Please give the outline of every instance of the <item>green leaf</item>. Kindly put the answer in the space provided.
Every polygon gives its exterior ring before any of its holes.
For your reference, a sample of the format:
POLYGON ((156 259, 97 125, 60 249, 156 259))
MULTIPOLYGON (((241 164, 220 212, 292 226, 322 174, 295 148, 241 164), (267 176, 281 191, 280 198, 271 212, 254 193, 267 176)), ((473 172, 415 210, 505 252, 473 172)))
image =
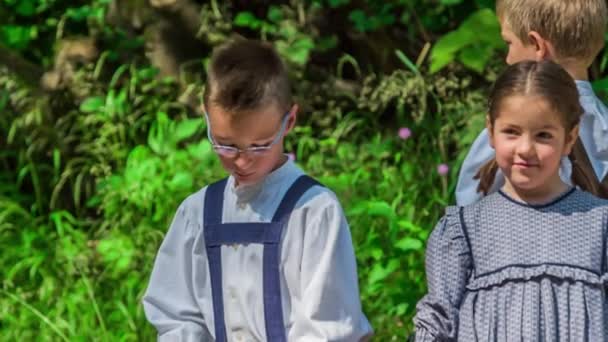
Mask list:
POLYGON ((349 15, 349 20, 354 23, 355 27, 358 31, 363 32, 363 33, 369 31, 370 27, 370 23, 364 11, 359 9, 358 9, 351 11, 349 15))
POLYGON ((408 68, 413 72, 418 75, 420 74, 419 70, 418 69, 414 63, 400 50, 396 48, 395 53, 396 55, 402 62, 408 68))
POLYGON ((450 32, 442 37, 436 42, 431 51, 431 59, 437 58, 438 56, 445 55, 449 55, 453 54, 469 44, 475 40, 475 34, 469 30, 462 30, 458 29, 458 30, 450 32))
POLYGON ((80 108, 81 111, 86 113, 90 113, 98 111, 103 108, 105 103, 105 99, 104 98, 99 96, 94 96, 96 97, 91 97, 87 98, 81 103, 80 108))
POLYGON ((152 79, 156 77, 159 73, 159 69, 157 68, 151 67, 148 67, 137 70, 137 76, 145 80, 152 79))
POLYGON ((74 8, 68 8, 66 12, 66 16, 74 20, 75 21, 83 21, 87 19, 89 17, 95 16, 95 12, 90 6, 86 5, 85 6, 74 8))
POLYGON ((383 250, 380 248, 374 248, 370 253, 373 259, 377 261, 381 260, 384 256, 385 255, 383 250))
POLYGON ((25 17, 30 17, 36 14, 36 9, 35 5, 37 1, 35 0, 19 0, 18 5, 15 10, 17 14, 18 14, 25 17))
POLYGON ((379 282, 383 280, 399 268, 399 260, 395 259, 391 259, 385 267, 380 263, 376 263, 373 267, 368 276, 368 284, 372 285, 379 282))
POLYGON ((494 55, 494 51, 492 47, 488 45, 483 46, 481 45, 473 45, 467 47, 462 50, 458 57, 459 61, 470 69, 475 71, 481 74, 484 70, 487 64, 494 55))
POLYGON ((367 211, 368 215, 373 216, 380 216, 388 218, 394 218, 396 215, 393 209, 387 202, 381 201, 368 201, 367 204, 367 211))
POLYGON ((173 177, 169 183, 170 188, 176 190, 187 190, 192 188, 194 182, 192 174, 188 172, 179 172, 173 177))
POLYGON ((324 52, 333 48, 337 47, 338 43, 338 39, 336 35, 332 35, 330 36, 325 37, 321 37, 317 40, 316 45, 316 47, 317 51, 324 52))
POLYGON ((261 27, 262 21, 257 18, 253 13, 247 11, 243 11, 238 13, 233 22, 235 26, 246 27, 253 29, 257 29, 261 27))
POLYGON ((178 143, 188 138, 189 138, 203 127, 203 118, 197 118, 195 119, 188 119, 180 121, 177 125, 174 134, 175 142, 178 143))
POLYGON ((439 39, 434 45, 430 55, 431 63, 430 69, 431 73, 437 72, 450 63, 458 56, 460 62, 469 68, 473 70, 481 73, 492 56, 495 49, 501 49, 503 45, 500 35, 500 27, 495 14, 491 9, 485 8, 473 13, 463 22, 457 30, 450 32, 439 39), (470 45, 476 45, 472 49, 470 45))
POLYGON ((415 224, 409 220, 403 219, 405 220, 399 220, 397 223, 399 227, 403 230, 410 232, 418 232, 424 229, 421 228, 421 227, 415 224))
POLYGON ((494 47, 499 47, 503 46, 502 37, 501 39, 499 21, 493 10, 486 8, 475 12, 464 21, 460 27, 459 30, 468 32, 469 34, 474 36, 474 42, 483 42, 494 47))
POLYGON ((453 54, 444 54, 442 55, 438 55, 431 59, 431 63, 430 70, 431 73, 436 73, 455 60, 455 55, 453 54))
POLYGON ((592 85, 593 89, 595 92, 604 91, 608 89, 608 77, 605 78, 601 79, 600 79, 593 82, 592 85))
POLYGON ((3 25, 4 26, 0 26, 0 41, 9 47, 20 51, 24 50, 28 47, 30 42, 37 37, 37 28, 33 26, 3 25))
POLYGON ((314 48, 314 43, 310 37, 305 37, 300 39, 299 39, 294 42, 289 50, 289 57, 291 61, 298 65, 304 65, 308 62, 311 50, 314 48))
POLYGON ((408 251, 413 250, 415 251, 420 250, 423 248, 423 244, 420 240, 413 238, 407 237, 398 241, 395 245, 395 247, 403 251, 408 251))
POLYGON ((135 248, 133 243, 129 237, 121 234, 117 234, 99 241, 97 248, 97 252, 101 255, 103 260, 109 265, 111 270, 115 275, 128 270, 135 254, 135 248))
POLYGON ((283 14, 282 10, 277 6, 273 5, 269 7, 267 17, 271 22, 277 23, 283 20, 283 14))
POLYGON ((197 144, 191 144, 187 146, 187 151, 190 156, 199 159, 215 158, 215 155, 211 146, 210 142, 206 140, 202 140, 197 144))
POLYGON ((55 148, 53 150, 53 165, 54 169, 57 174, 60 172, 61 172, 61 154, 59 149, 55 148))
POLYGON ((153 152, 160 155, 164 155, 174 146, 170 146, 171 137, 169 136, 169 132, 171 124, 170 120, 165 112, 158 112, 156 120, 153 124, 148 134, 148 144, 153 152))

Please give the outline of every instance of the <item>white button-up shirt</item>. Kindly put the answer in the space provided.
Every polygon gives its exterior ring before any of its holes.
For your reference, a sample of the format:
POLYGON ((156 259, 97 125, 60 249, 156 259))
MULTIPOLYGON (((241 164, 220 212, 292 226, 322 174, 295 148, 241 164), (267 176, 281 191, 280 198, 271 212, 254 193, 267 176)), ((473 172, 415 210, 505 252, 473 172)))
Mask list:
MULTIPOLYGON (((358 341, 373 331, 361 308, 355 258, 349 228, 340 205, 334 194, 326 188, 315 186, 307 191, 297 203, 283 232, 280 256, 280 281, 285 330, 288 341, 358 341)), ((210 278, 203 233, 203 210, 206 187, 186 199, 180 206, 157 255, 149 284, 143 302, 147 318, 157 328, 160 341, 213 341, 215 334, 210 278)), ((262 274, 263 246, 258 244, 221 246, 223 293, 227 341, 266 341, 263 301, 262 274)), ((289 161, 270 174, 258 185, 246 187, 235 187, 233 178, 229 177, 224 195, 223 222, 269 222, 290 185, 303 173, 293 162, 289 161)))
MULTIPOLYGON (((580 102, 585 112, 581 119, 579 133, 582 142, 596 175, 600 181, 608 174, 608 109, 597 97, 594 93, 591 84, 587 81, 576 81, 580 102)), ((474 203, 481 199, 483 195, 477 192, 479 181, 473 179, 478 170, 488 161, 496 156, 494 149, 490 146, 488 133, 485 128, 474 142, 461 168, 456 189, 456 201, 458 205, 462 206, 474 203)), ((568 158, 563 158, 560 173, 561 177, 567 184, 571 184, 571 164, 568 158)), ((490 193, 494 192, 504 185, 504 176, 499 169, 490 193)))

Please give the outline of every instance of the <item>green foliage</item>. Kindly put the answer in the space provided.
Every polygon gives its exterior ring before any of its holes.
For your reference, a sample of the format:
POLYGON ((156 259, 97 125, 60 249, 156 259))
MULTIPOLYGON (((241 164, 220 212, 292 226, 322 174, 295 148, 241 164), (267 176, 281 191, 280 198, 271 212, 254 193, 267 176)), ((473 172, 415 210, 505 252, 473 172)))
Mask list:
POLYGON ((356 9, 351 11, 349 15, 350 20, 358 31, 362 32, 375 31, 381 28, 394 24, 397 19, 393 13, 395 8, 393 4, 389 3, 372 2, 375 6, 373 15, 369 15, 362 9, 356 9))
POLYGON ((0 39, 8 46, 14 49, 19 51, 24 50, 29 46, 30 41, 36 38, 38 33, 36 26, 29 26, 7 25, 2 25, 0 28, 0 39))
POLYGON ((32 58, 40 59, 44 65, 51 65, 50 59, 56 38, 71 34, 83 35, 83 25, 90 25, 92 29, 103 25, 106 8, 111 0, 77 0, 73 1, 59 0, 5 0, 0 3, 0 17, 4 17, 0 21, 0 44, 20 52, 32 58))
POLYGON ((502 50, 504 46, 500 33, 500 28, 496 16, 492 10, 488 9, 481 9, 474 13, 469 17, 455 30, 446 34, 436 42, 431 52, 431 72, 437 72, 449 64, 456 60, 470 69, 479 73, 482 73, 489 62, 496 54, 496 52, 502 50))
POLYGON ((266 19, 259 19, 252 13, 248 11, 239 12, 234 19, 234 25, 238 27, 243 27, 259 31, 262 38, 272 40, 280 54, 289 62, 298 67, 302 67, 307 64, 312 50, 319 45, 315 43, 316 36, 306 33, 302 31, 302 25, 296 18, 297 13, 286 7, 282 7, 271 5, 268 10, 266 19))
MULTIPOLYGON (((14 71, 0 65, 0 151, 0 288, 0 340, 5 341, 146 341, 155 339, 155 331, 145 320, 141 301, 156 252, 178 206, 189 194, 226 175, 205 136, 205 123, 183 99, 201 91, 200 76, 185 70, 176 78, 163 77, 146 54, 146 33, 105 25, 110 0, 5 0, 0 3, 0 15, 7 15, 0 25, 0 44, 44 69, 52 69, 60 37, 91 36, 101 43, 97 60, 76 65, 68 86, 49 93, 23 83, 14 71)), ((202 51, 208 51, 234 33, 270 41, 291 66, 294 92, 300 106, 299 123, 286 140, 286 151, 294 153, 301 167, 332 189, 339 196, 350 224, 357 257, 363 306, 375 329, 377 341, 403 340, 411 333, 415 304, 425 292, 423 255, 426 239, 452 197, 459 166, 469 146, 483 126, 486 92, 501 60, 502 46, 492 0, 404 0, 378 1, 356 0, 298 0, 287 3, 202 1, 199 37, 202 51), (446 163, 451 169, 447 175, 438 174, 437 165, 446 163), (410 137, 398 137, 400 128, 409 128, 410 137), (430 62, 426 58, 431 43, 430 62)), ((597 87, 605 90, 606 55, 601 55, 597 87)), ((135 10, 147 1, 135 0, 117 2, 135 10)))
MULTIPOLYGON (((96 62, 77 69, 71 87, 50 96, 38 96, 5 71, 1 71, 0 107, 5 112, 0 125, 9 140, 3 143, 0 184, 0 244, 11 247, 2 257, 1 264, 14 266, 2 269, 3 286, 0 294, 1 340, 152 340, 155 332, 145 320, 140 302, 157 249, 180 201, 224 174, 204 134, 204 122, 176 100, 180 91, 178 82, 160 77, 141 57, 120 62, 120 55, 142 53, 123 41, 125 37, 104 27, 101 38, 111 43, 96 62)), ((405 12, 415 2, 400 1, 383 5, 371 2, 358 9, 351 1, 301 2, 299 9, 285 5, 272 5, 262 11, 252 8, 228 9, 203 6, 213 18, 202 38, 217 45, 225 39, 227 27, 271 41, 292 67, 296 95, 300 100, 302 121, 287 141, 287 150, 295 152, 301 166, 339 194, 349 220, 357 254, 364 309, 373 322, 378 340, 403 339, 410 332, 415 303, 425 291, 423 267, 424 240, 448 201, 455 173, 447 177, 437 174, 437 164, 446 163, 456 170, 463 131, 474 137, 477 126, 469 126, 471 113, 481 113, 482 98, 471 90, 472 78, 445 72, 430 76, 421 62, 413 63, 406 49, 394 49, 398 67, 387 73, 361 59, 353 49, 353 55, 336 54, 342 33, 317 29, 313 17, 348 8, 342 17, 355 33, 374 34, 399 23, 390 18, 392 9, 405 12), (396 137, 400 126, 408 126, 414 135, 406 141, 396 137), (357 86, 347 87, 349 70, 356 70, 357 86), (357 17, 358 10, 374 13, 368 18, 357 17), (324 65, 313 62, 314 56, 325 56, 324 65)), ((107 6, 98 1, 90 3, 48 3, 42 13, 39 2, 36 13, 70 21, 98 27, 107 6), (65 15, 57 17, 62 4, 65 15)), ((37 31, 45 33, 27 41, 28 48, 54 45, 48 31, 57 26, 42 24, 37 31)), ((22 26, 22 20, 13 19, 10 25, 22 26)), ((51 58, 43 53, 38 60, 47 61, 51 58)))

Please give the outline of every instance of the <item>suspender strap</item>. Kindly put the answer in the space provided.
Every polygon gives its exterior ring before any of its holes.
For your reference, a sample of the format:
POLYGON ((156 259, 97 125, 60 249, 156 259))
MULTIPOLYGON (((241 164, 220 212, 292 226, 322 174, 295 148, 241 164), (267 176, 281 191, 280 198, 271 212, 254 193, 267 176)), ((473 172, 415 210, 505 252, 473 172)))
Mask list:
POLYGON ((221 245, 217 244, 210 245, 207 242, 208 237, 212 242, 214 230, 208 230, 207 226, 217 225, 221 223, 223 210, 224 190, 228 179, 224 179, 216 183, 209 185, 205 193, 204 212, 204 230, 207 255, 210 273, 210 279, 212 291, 212 297, 214 317, 215 339, 218 342, 227 342, 224 319, 223 295, 222 286, 221 245))
POLYGON ((280 244, 282 232, 294 207, 303 194, 312 187, 321 184, 307 176, 300 176, 288 189, 277 209, 270 223, 222 223, 223 196, 226 183, 226 179, 211 185, 207 188, 205 196, 204 221, 204 233, 211 280, 215 333, 217 342, 226 342, 227 338, 225 326, 222 285, 221 246, 236 243, 263 243, 263 289, 266 336, 268 341, 277 342, 286 342, 281 296, 280 279, 280 244))
POLYGON ((235 244, 245 244, 256 243, 261 244, 266 243, 279 242, 280 236, 276 237, 276 231, 281 231, 281 223, 272 223, 232 223, 209 225, 205 226, 205 244, 208 246, 217 246, 235 244))
POLYGON ((272 220, 275 223, 281 223, 273 226, 272 237, 275 238, 264 243, 263 268, 264 304, 266 336, 268 341, 286 342, 281 296, 280 279, 280 248, 279 244, 282 230, 287 223, 288 218, 295 206, 297 202, 305 192, 313 186, 319 184, 313 179, 307 176, 301 176, 294 182, 284 196, 272 220))
POLYGON ((272 219, 273 222, 278 222, 286 219, 290 215, 294 208, 297 202, 306 191, 312 187, 316 185, 322 186, 319 182, 308 176, 302 175, 293 183, 284 196, 272 219))
POLYGON ((204 211, 204 225, 206 226, 212 224, 221 224, 222 222, 223 205, 224 195, 224 191, 227 182, 227 178, 219 181, 208 186, 205 194, 204 211))

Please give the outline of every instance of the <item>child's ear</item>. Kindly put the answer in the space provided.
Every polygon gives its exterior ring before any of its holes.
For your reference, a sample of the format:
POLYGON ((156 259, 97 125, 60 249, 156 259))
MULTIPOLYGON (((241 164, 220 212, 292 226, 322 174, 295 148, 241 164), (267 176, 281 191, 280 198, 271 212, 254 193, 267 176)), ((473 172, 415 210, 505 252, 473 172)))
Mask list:
POLYGON ((535 48, 535 61, 550 60, 555 60, 553 44, 542 36, 536 31, 530 31, 528 34, 529 43, 535 48))
POLYGON ((291 131, 295 125, 297 116, 297 113, 299 108, 298 104, 294 104, 289 111, 289 118, 287 123, 286 132, 287 133, 291 131))
POLYGON ((579 136, 579 125, 577 125, 569 132, 567 132, 566 136, 565 145, 563 153, 564 157, 570 154, 575 143, 579 136))
POLYGON ((494 134, 492 125, 491 120, 489 115, 487 115, 486 118, 486 128, 488 133, 489 139, 490 144, 493 149, 494 147, 494 134))

